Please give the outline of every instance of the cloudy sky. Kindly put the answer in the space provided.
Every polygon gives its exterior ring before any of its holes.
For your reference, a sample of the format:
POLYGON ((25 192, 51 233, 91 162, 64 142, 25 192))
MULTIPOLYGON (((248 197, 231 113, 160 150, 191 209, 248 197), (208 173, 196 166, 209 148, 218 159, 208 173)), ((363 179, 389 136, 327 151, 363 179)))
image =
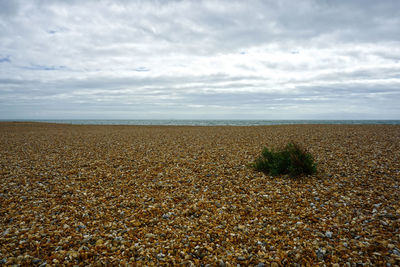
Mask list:
POLYGON ((127 1, 0 0, 0 119, 247 119, 400 119, 400 1, 352 0, 314 0, 294 1, 290 0, 196 1, 127 1))

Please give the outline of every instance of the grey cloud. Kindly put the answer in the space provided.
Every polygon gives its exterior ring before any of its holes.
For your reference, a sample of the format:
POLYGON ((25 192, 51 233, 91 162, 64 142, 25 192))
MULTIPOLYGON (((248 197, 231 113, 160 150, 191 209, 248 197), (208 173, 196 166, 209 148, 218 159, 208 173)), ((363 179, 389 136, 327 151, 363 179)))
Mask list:
POLYGON ((362 68, 354 70, 344 71, 346 70, 340 71, 333 71, 328 74, 321 74, 314 78, 325 80, 338 81, 345 81, 359 79, 365 79, 370 80, 374 79, 379 80, 396 79, 400 79, 400 64, 399 66, 390 68, 389 67, 377 68, 373 69, 367 68, 362 68))
POLYGON ((151 70, 145 67, 139 67, 134 70, 140 72, 146 72, 151 70))
POLYGON ((11 62, 10 57, 11 56, 7 56, 5 57, 0 57, 0 63, 10 63, 11 62))
POLYGON ((8 17, 16 15, 19 9, 19 3, 18 1, 0 0, 0 16, 8 17))
POLYGON ((32 64, 29 66, 24 66, 20 68, 31 70, 41 70, 50 71, 57 70, 61 70, 67 68, 64 66, 48 66, 42 65, 32 64))
POLYGON ((341 114, 362 110, 369 114, 389 114, 400 117, 399 102, 400 45, 400 1, 349 1, 311 0, 294 2, 289 0, 209 1, 62 1, 36 0, 28 2, 0 0, 0 99, 2 116, 17 117, 26 114, 75 114, 67 110, 77 109, 81 112, 93 115, 103 109, 112 114, 134 114, 139 117, 141 111, 157 114, 209 114, 213 112, 220 114, 260 114, 266 110, 274 110, 276 117, 281 112, 303 113, 303 109, 315 114, 341 109, 341 114))

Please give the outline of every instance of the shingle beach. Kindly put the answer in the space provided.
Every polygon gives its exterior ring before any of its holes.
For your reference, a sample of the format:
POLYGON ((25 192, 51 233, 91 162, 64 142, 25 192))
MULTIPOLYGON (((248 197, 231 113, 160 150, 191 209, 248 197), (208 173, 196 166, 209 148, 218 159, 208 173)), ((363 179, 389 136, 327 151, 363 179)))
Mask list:
POLYGON ((329 266, 400 266, 400 125, 296 125, 241 127, 219 126, 215 127, 167 126, 115 126, 73 125, 21 122, 2 122, 0 126, 0 264, 11 265, 15 264, 41 266, 49 265, 110 266, 172 266, 176 265, 195 266, 290 266, 324 265, 329 266), (259 155, 263 147, 281 147, 290 141, 298 142, 313 154, 318 164, 318 174, 300 179, 269 176, 245 167, 259 155))

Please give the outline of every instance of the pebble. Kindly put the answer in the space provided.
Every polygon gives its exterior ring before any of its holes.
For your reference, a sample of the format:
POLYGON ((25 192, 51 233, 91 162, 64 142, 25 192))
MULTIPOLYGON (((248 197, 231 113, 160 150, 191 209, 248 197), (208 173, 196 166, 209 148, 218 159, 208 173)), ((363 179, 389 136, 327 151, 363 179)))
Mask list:
POLYGON ((32 261, 33 264, 38 264, 43 261, 37 258, 34 258, 32 261))
POLYGON ((102 239, 98 239, 95 244, 97 246, 102 246, 104 242, 102 239))
POLYGON ((400 256, 400 251, 396 249, 393 249, 392 253, 397 256, 400 256))
POLYGON ((224 261, 220 259, 221 260, 217 260, 219 261, 217 262, 219 267, 226 267, 226 265, 224 261))
POLYGON ((175 214, 173 212, 169 212, 162 215, 163 220, 164 219, 168 219, 175 214))
POLYGON ((238 225, 238 230, 244 231, 242 230, 246 229, 246 226, 244 225, 238 225))
POLYGON ((161 253, 157 254, 157 259, 161 260, 162 259, 166 256, 164 255, 166 254, 161 253))
POLYGON ((114 241, 120 242, 123 241, 123 238, 120 236, 116 237, 115 236, 114 241))
POLYGON ((2 236, 5 236, 9 234, 10 232, 10 228, 7 228, 2 234, 2 236))
POLYGON ((325 256, 326 250, 322 248, 318 248, 316 252, 317 259, 320 261, 323 261, 325 256))
POLYGON ((155 235, 151 233, 149 233, 145 234, 145 237, 148 238, 155 238, 156 236, 155 235))
POLYGON ((76 229, 79 230, 84 229, 87 227, 83 224, 79 224, 76 229))
POLYGON ((397 200, 400 163, 398 159, 400 148, 400 126, 378 125, 295 125, 252 127, 216 127, 96 126, 0 122, 0 194, 2 219, 0 223, 0 259, 8 264, 57 265, 89 265, 125 265, 130 262, 143 266, 155 265, 158 260, 162 265, 175 266, 184 263, 193 266, 235 266, 239 265, 260 266, 290 266, 294 264, 315 265, 354 266, 361 263, 368 265, 395 264, 400 255, 398 251, 400 206, 397 200), (278 147, 294 139, 309 148, 318 160, 320 173, 300 179, 289 179, 285 176, 271 177, 245 167, 259 155, 263 146, 278 147), (35 255, 33 259, 25 255, 35 255))

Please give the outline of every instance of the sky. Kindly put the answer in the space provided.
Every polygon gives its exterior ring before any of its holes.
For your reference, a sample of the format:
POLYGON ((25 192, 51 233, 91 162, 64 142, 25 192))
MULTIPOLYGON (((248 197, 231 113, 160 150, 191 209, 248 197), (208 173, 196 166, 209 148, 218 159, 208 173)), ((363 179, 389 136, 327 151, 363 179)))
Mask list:
POLYGON ((159 1, 97 0, 0 0, 0 119, 266 119, 400 119, 400 0, 305 0, 301 1, 283 0, 159 1))

